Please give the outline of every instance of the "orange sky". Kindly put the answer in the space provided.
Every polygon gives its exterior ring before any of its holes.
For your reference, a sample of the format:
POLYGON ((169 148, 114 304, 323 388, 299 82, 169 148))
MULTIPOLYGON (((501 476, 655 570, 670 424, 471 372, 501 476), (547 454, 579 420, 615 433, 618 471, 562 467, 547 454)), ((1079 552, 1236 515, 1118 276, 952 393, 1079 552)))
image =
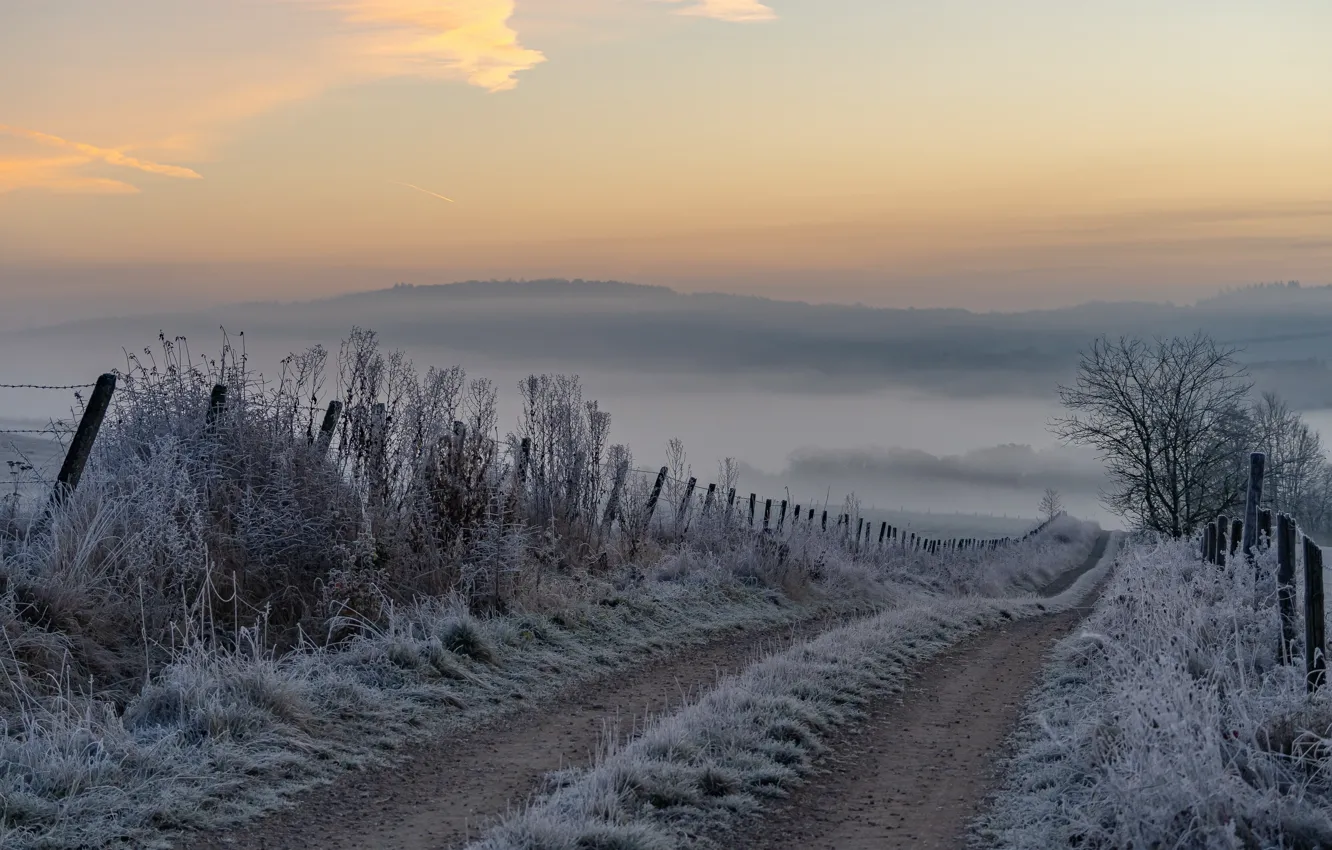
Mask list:
MULTIPOLYGON (((0 30, 0 264, 41 269, 83 264, 259 263, 430 270, 443 275, 607 277, 875 303, 1004 304, 1004 287, 1021 286, 1027 299, 1200 292, 1256 279, 1332 282, 1332 7, 1325 0, 1077 3, 1054 0, 898 2, 883 0, 125 0, 10 0, 0 30)), ((228 290, 245 297, 272 295, 278 278, 249 288, 242 277, 228 290)), ((317 295, 320 285, 301 275, 277 295, 317 295)), ((18 275, 0 295, 31 297, 18 275)))

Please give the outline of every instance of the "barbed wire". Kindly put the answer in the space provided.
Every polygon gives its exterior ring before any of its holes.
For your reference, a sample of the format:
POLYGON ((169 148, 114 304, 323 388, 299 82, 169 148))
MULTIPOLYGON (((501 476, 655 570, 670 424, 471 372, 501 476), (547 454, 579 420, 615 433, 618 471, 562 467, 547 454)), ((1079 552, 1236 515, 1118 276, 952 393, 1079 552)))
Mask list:
POLYGON ((78 429, 71 427, 63 427, 61 428, 21 429, 0 429, 0 434, 51 434, 51 435, 72 433, 78 429))
POLYGON ((12 384, 0 383, 0 389, 28 389, 51 390, 69 390, 91 388, 95 387, 96 383, 86 384, 58 385, 22 384, 12 384))

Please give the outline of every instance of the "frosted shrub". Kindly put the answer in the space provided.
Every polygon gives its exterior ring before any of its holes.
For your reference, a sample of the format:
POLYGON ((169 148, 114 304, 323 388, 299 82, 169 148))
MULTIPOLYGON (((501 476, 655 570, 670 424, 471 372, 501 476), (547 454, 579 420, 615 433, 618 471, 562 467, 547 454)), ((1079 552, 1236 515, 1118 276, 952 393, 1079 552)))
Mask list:
POLYGON ((1138 543, 1122 553, 1118 569, 1080 634, 1063 641, 1019 735, 1020 749, 995 809, 980 825, 989 842, 1004 847, 1317 847, 1332 844, 1332 699, 1326 689, 1307 697, 1302 666, 1277 664, 1279 626, 1273 586, 1274 552, 1263 553, 1258 563, 1261 579, 1242 557, 1221 568, 1199 562, 1194 543, 1138 543))

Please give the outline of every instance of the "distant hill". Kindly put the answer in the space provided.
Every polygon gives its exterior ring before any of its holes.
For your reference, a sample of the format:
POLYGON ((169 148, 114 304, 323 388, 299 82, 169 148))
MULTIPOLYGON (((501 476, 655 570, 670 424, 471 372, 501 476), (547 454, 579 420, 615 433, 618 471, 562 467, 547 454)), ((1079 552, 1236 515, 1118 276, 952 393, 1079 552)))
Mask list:
POLYGON ((605 296, 622 297, 677 296, 677 292, 667 287, 615 281, 592 281, 581 279, 507 280, 473 280, 444 284, 418 285, 402 282, 385 289, 363 291, 339 296, 326 300, 335 302, 385 296, 432 298, 496 298, 605 296))
POLYGON ((1328 370, 1328 343, 1332 341, 1332 287, 1263 286, 1227 293, 1194 305, 1099 302, 1064 308, 1003 313, 955 309, 907 309, 806 302, 721 293, 689 293, 617 280, 472 280, 419 287, 409 283, 306 302, 238 304, 171 315, 125 315, 8 334, 15 351, 38 342, 102 361, 156 338, 158 331, 208 341, 217 339, 220 326, 251 341, 295 348, 316 341, 333 349, 353 325, 376 330, 388 346, 438 351, 438 362, 487 362, 526 370, 609 371, 727 380, 739 386, 822 392, 859 392, 894 386, 956 396, 1051 397, 1057 385, 1072 380, 1079 352, 1097 335, 1173 336, 1205 330, 1222 343, 1238 346, 1260 389, 1275 389, 1300 408, 1332 405, 1332 370, 1328 370))

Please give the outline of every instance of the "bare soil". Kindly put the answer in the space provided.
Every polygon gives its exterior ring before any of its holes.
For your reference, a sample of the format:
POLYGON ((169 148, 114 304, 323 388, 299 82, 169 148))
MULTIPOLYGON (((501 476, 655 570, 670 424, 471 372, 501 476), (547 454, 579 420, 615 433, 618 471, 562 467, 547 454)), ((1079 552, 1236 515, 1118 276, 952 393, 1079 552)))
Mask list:
MULTIPOLYGON (((906 692, 872 707, 867 721, 830 742, 829 752, 818 764, 820 774, 736 838, 734 845, 757 850, 884 850, 891 848, 965 848, 968 828, 997 779, 997 761, 1052 645, 1075 627, 1088 609, 1078 609, 1021 621, 968 638, 922 666, 906 692)), ((1070 586, 1077 577, 1094 567, 1104 553, 1109 536, 1103 533, 1085 564, 1056 578, 1043 592, 1051 597, 1070 586)))
POLYGON ((545 775, 557 769, 590 764, 608 738, 627 739, 646 719, 674 710, 709 689, 723 676, 735 673, 766 655, 855 618, 827 616, 794 625, 733 633, 705 646, 653 661, 605 681, 579 687, 560 698, 503 718, 464 737, 453 736, 422 742, 408 759, 393 766, 345 775, 333 784, 313 789, 294 798, 292 807, 233 831, 184 836, 177 845, 191 850, 307 848, 381 848, 385 850, 437 850, 459 846, 477 836, 494 819, 517 809, 538 790, 545 775))

